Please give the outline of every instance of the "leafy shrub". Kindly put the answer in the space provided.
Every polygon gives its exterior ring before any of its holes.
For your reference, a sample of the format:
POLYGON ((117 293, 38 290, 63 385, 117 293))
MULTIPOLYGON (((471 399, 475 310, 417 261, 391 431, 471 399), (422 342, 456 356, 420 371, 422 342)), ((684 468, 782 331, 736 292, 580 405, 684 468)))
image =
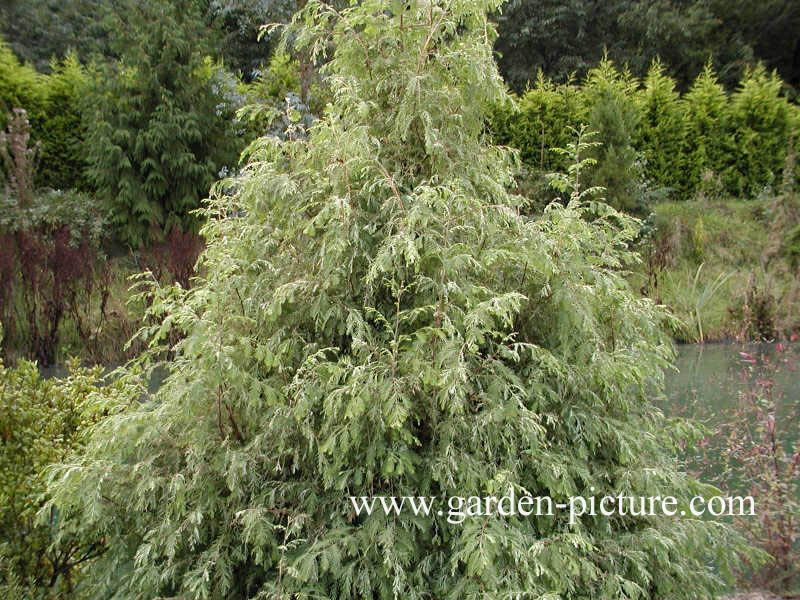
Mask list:
POLYGON ((517 190, 539 204, 533 209, 538 213, 551 199, 545 177, 547 173, 565 169, 568 165, 562 156, 553 152, 552 148, 564 148, 571 141, 569 130, 580 121, 581 109, 577 88, 571 84, 555 85, 540 74, 532 88, 528 89, 516 103, 506 103, 492 107, 489 117, 489 126, 495 143, 512 146, 520 150, 521 165, 516 175, 517 190))
POLYGON ((549 495, 560 503, 571 495, 690 495, 701 486, 684 476, 674 456, 674 432, 649 397, 660 385, 672 350, 660 326, 667 316, 650 302, 634 298, 619 269, 637 258, 628 249, 639 222, 601 203, 553 203, 538 220, 520 215, 523 199, 507 192, 514 169, 509 151, 485 144, 485 109, 506 96, 491 53, 493 30, 486 13, 500 2, 356 3, 341 12, 311 0, 290 30, 306 48, 333 47, 334 55, 327 67, 336 100, 307 139, 262 138, 254 145, 243 176, 219 186, 206 211, 203 275, 189 292, 174 287, 156 297, 153 308, 164 320, 141 332, 155 353, 175 324, 187 331, 156 397, 98 425, 80 461, 55 469, 49 491, 78 529, 106 536, 108 547, 91 572, 96 597, 289 598, 485 598, 520 593, 568 598, 693 598, 712 593, 719 580, 710 560, 720 550, 720 569, 739 546, 719 524, 662 517, 587 517, 571 525, 567 515, 472 518, 456 527, 443 514, 357 514, 346 497, 381 495, 440 497, 516 493, 549 495))
MULTIPOLYGON (((101 536, 88 531, 77 535, 64 524, 56 507, 37 518, 37 512, 44 503, 45 482, 42 470, 53 462, 67 460, 71 454, 82 447, 87 429, 99 420, 104 412, 91 401, 91 395, 103 387, 100 368, 80 368, 75 361, 69 365, 69 375, 62 379, 42 379, 35 363, 23 360, 13 369, 4 366, 0 359, 0 492, 0 529, 3 533, 0 543, 0 595, 10 599, 30 599, 81 598, 80 581, 86 566, 103 551, 101 536)), ((122 390, 121 384, 116 383, 104 388, 104 394, 112 398, 122 390)))
POLYGON ((155 229, 189 231, 199 225, 192 210, 196 209, 223 167, 235 163, 239 147, 232 117, 236 107, 230 106, 204 54, 209 47, 209 32, 202 27, 196 3, 186 0, 175 3, 159 0, 132 6, 124 16, 130 23, 120 23, 115 32, 114 45, 122 58, 118 63, 99 67, 92 75, 88 109, 84 115, 88 127, 86 147, 90 178, 109 207, 112 220, 123 242, 138 247, 149 241, 148 234, 155 229))
MULTIPOLYGON (((709 63, 682 98, 675 89, 675 81, 664 73, 664 66, 655 61, 641 86, 625 72, 618 71, 610 61, 604 60, 588 74, 580 86, 569 84, 555 85, 540 76, 535 85, 521 97, 518 110, 507 107, 494 107, 489 125, 497 142, 518 148, 526 172, 535 174, 566 167, 546 147, 564 147, 566 129, 587 121, 598 134, 599 147, 594 156, 597 160, 592 183, 606 188, 610 203, 631 212, 646 212, 646 204, 677 189, 686 199, 695 195, 733 195, 754 199, 770 185, 775 186, 793 136, 800 135, 800 107, 789 103, 781 94, 785 86, 775 74, 769 74, 760 66, 748 71, 736 93, 729 98, 709 63)), ((523 191, 541 194, 541 189, 533 186, 521 186, 523 191)))

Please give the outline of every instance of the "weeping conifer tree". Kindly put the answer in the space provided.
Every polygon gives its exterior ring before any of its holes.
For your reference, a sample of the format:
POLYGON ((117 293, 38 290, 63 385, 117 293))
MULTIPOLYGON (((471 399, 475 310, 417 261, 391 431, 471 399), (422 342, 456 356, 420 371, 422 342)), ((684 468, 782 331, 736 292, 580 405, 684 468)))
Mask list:
MULTIPOLYGON (((50 491, 63 516, 105 539, 106 551, 91 568, 92 593, 99 598, 449 599, 507 598, 510 592, 529 598, 698 598, 715 588, 718 579, 710 558, 732 551, 719 524, 679 518, 619 516, 582 517, 572 524, 564 511, 548 516, 472 516, 451 524, 444 498, 455 495, 549 495, 558 503, 573 495, 692 495, 700 486, 681 473, 673 456, 675 429, 650 403, 672 351, 660 328, 665 316, 648 300, 634 298, 623 278, 622 266, 638 259, 627 249, 637 230, 637 221, 575 195, 567 207, 554 202, 536 221, 519 215, 523 200, 508 193, 515 157, 484 139, 484 109, 506 96, 492 57, 493 28, 485 13, 499 8, 500 0, 363 2, 339 12, 312 0, 295 19, 292 39, 312 53, 335 47, 326 69, 336 99, 308 137, 262 138, 251 147, 244 177, 220 185, 208 204, 201 277, 191 291, 158 290, 153 310, 165 315, 162 326, 143 331, 155 354, 171 326, 185 331, 164 384, 154 397, 126 404, 97 398, 112 415, 93 430, 86 453, 52 471, 50 491), (357 513, 348 496, 435 497, 431 515, 357 513)), ((145 354, 138 363, 150 368, 155 360, 145 354)))

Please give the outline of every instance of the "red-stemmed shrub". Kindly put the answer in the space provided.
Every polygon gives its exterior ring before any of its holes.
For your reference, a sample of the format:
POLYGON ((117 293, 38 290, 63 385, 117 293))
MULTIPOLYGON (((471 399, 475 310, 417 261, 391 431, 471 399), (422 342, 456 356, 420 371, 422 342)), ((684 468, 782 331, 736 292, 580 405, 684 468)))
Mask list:
POLYGON ((754 545, 769 554, 772 560, 761 566, 750 565, 750 570, 740 573, 741 585, 783 593, 796 589, 800 582, 800 443, 797 424, 800 417, 800 400, 795 393, 785 394, 780 380, 798 368, 793 346, 779 343, 774 346, 774 353, 739 352, 741 366, 738 375, 735 401, 727 411, 708 416, 721 423, 698 444, 697 453, 701 470, 726 493, 736 496, 751 496, 754 500, 755 516, 733 516, 734 523, 754 545))
POLYGON ((21 230, 3 236, 0 264, 3 280, 0 290, 0 314, 6 326, 8 335, 24 355, 37 359, 41 365, 50 365, 55 362, 59 345, 63 321, 68 315, 74 317, 75 326, 82 341, 88 344, 91 336, 86 306, 91 296, 97 292, 103 297, 107 297, 107 276, 98 273, 98 251, 90 246, 84 235, 74 244, 69 227, 63 226, 49 234, 33 229, 21 230))
POLYGON ((152 272, 155 279, 165 284, 178 283, 184 289, 191 287, 191 279, 195 274, 195 264, 204 247, 203 237, 191 232, 182 232, 174 228, 164 238, 162 242, 154 245, 145 253, 143 259, 144 267, 152 272))
POLYGON ((64 356, 61 348, 67 323, 75 335, 73 342, 81 344, 85 350, 84 355, 95 356, 98 350, 96 333, 104 318, 110 283, 108 263, 104 259, 102 244, 105 219, 93 206, 90 197, 73 192, 51 192, 38 195, 30 207, 22 207, 14 197, 5 197, 0 218, 0 318, 6 331, 3 349, 6 358, 22 356, 38 360, 42 366, 50 365, 64 356))

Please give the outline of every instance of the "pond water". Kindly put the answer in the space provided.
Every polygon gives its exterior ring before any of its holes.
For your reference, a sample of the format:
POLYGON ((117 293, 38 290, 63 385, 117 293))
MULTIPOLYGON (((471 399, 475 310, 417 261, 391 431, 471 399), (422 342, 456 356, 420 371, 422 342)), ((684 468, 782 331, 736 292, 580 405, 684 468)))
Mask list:
MULTIPOLYGON (((663 407, 669 414, 698 418, 712 425, 735 406, 739 391, 743 389, 742 374, 743 368, 752 364, 746 361, 755 360, 759 363, 764 359, 781 364, 774 377, 774 392, 783 394, 787 402, 798 399, 800 392, 800 345, 795 344, 779 346, 775 344, 696 344, 677 346, 676 371, 666 372, 666 398, 663 407), (789 363, 783 361, 789 359, 789 363)), ((800 424, 795 424, 795 441, 800 433, 800 424)))
MULTIPOLYGON (((791 417, 793 407, 800 406, 800 344, 781 345, 777 344, 700 344, 677 346, 676 370, 666 374, 665 397, 658 402, 667 415, 690 417, 712 429, 725 423, 737 423, 736 409, 745 390, 762 390, 769 386, 776 404, 774 413, 776 437, 782 441, 789 457, 799 449, 800 426, 796 415, 791 417), (765 364, 773 365, 774 370, 764 369, 765 364)), ((710 462, 710 473, 718 474, 722 460, 720 455, 724 444, 722 439, 710 439, 706 457, 710 462)), ((699 463, 695 455, 689 450, 686 456, 690 470, 699 463)), ((729 482, 736 487, 747 483, 735 477, 729 482)), ((756 424, 741 422, 742 427, 756 424)), ((750 411, 750 421, 756 420, 750 411)))

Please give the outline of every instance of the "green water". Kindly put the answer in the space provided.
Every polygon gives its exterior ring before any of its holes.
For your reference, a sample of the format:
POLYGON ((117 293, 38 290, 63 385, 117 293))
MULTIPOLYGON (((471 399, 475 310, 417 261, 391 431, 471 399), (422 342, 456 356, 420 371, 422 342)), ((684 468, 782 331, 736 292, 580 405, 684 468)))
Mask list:
MULTIPOLYGON (((668 413, 696 418, 712 424, 729 412, 735 405, 739 391, 743 388, 742 370, 749 365, 740 353, 745 353, 760 361, 763 356, 773 362, 780 361, 780 367, 774 379, 774 391, 784 396, 784 405, 797 400, 800 392, 800 345, 794 344, 782 352, 777 352, 775 344, 699 344, 677 346, 676 371, 668 372, 666 378, 666 400, 662 405, 668 413), (788 358, 789 363, 781 361, 788 358)), ((800 437, 800 424, 794 424, 794 440, 800 437)))
MULTIPOLYGON (((800 424, 796 416, 790 417, 793 407, 800 405, 800 344, 794 344, 782 350, 774 344, 712 344, 679 346, 675 364, 677 371, 667 372, 665 396, 658 402, 666 414, 691 418, 706 425, 711 432, 709 452, 704 453, 711 466, 702 479, 719 474, 722 460, 718 453, 725 445, 722 439, 714 439, 713 429, 724 423, 735 423, 741 418, 734 414, 743 390, 758 386, 758 380, 771 382, 775 404, 775 431, 789 457, 800 448, 800 424), (766 359, 778 369, 769 375, 761 367, 766 359), (755 359, 756 365, 746 362, 755 359)), ((700 467, 700 458, 688 447, 685 457, 690 472, 700 467)), ((748 483, 735 477, 727 483, 743 492, 748 483)), ((754 424, 742 422, 742 426, 754 424)))

